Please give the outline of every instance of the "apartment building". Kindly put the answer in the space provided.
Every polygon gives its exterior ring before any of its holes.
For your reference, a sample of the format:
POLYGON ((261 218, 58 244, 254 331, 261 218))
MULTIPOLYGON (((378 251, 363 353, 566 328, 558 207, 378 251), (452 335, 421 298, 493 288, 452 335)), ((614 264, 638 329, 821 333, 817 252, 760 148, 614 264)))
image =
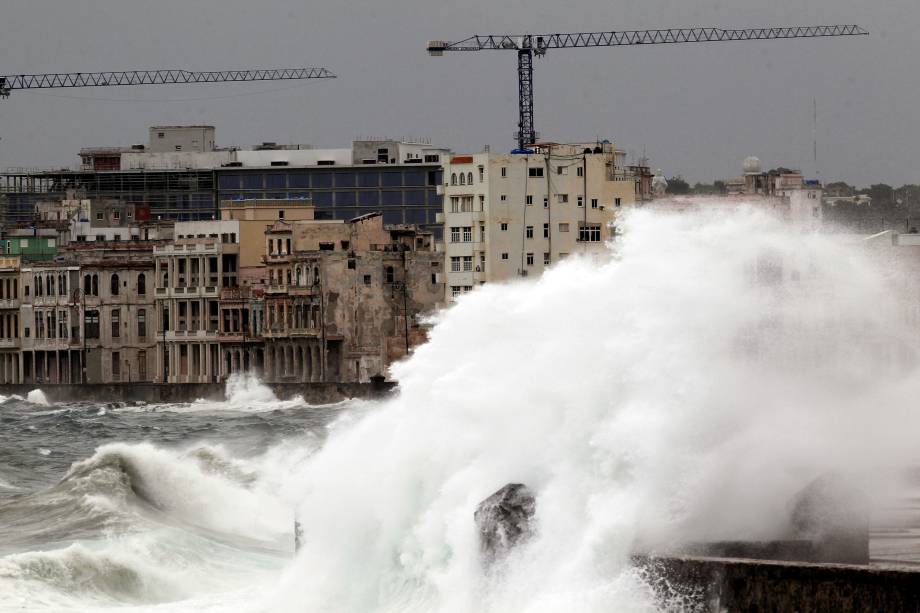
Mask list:
POLYGON ((434 310, 444 297, 441 279, 442 256, 434 250, 432 234, 407 226, 385 226, 381 214, 371 214, 345 222, 315 220, 290 222, 279 221, 265 233, 265 258, 269 283, 265 290, 265 343, 264 376, 267 381, 309 382, 314 381, 369 381, 372 377, 385 376, 387 367, 425 339, 425 331, 418 317, 434 310))
POLYGON ((73 290, 80 287, 79 267, 72 263, 50 262, 35 262, 21 267, 21 279, 20 320, 22 328, 20 341, 21 357, 21 382, 26 383, 83 383, 84 358, 81 351, 80 336, 81 309, 72 294, 73 290))
POLYGON ((174 229, 175 238, 172 242, 154 247, 156 278, 155 294, 160 336, 157 354, 156 381, 175 383, 180 382, 211 382, 220 380, 223 375, 219 341, 220 313, 219 303, 222 288, 238 287, 239 256, 240 252, 238 220, 205 222, 178 222, 174 229))
POLYGON ((21 347, 20 332, 20 259, 16 256, 0 256, 0 384, 20 383, 22 379, 20 356, 21 347))
POLYGON ((645 189, 643 179, 624 166, 625 154, 608 142, 580 145, 540 145, 523 153, 500 154, 486 153, 453 156, 444 168, 444 238, 446 257, 446 297, 451 299, 483 283, 541 274, 547 268, 570 254, 601 251, 615 233, 614 222, 619 211, 635 203, 637 191, 645 189))

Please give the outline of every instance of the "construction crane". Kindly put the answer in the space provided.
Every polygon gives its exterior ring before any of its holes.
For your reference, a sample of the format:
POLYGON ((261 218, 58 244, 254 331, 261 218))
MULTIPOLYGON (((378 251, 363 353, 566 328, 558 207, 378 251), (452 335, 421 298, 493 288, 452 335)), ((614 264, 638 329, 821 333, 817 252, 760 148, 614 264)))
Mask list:
POLYGON ((448 51, 474 51, 493 50, 516 51, 518 56, 519 120, 516 136, 519 148, 524 149, 538 140, 534 125, 533 80, 533 56, 543 56, 550 49, 712 42, 831 37, 867 35, 867 31, 856 25, 831 25, 827 26, 808 26, 743 29, 728 29, 700 27, 675 29, 618 31, 582 33, 531 35, 475 35, 457 42, 429 41, 426 45, 430 55, 439 56, 448 51))
POLYGON ((126 86, 133 85, 149 85, 262 81, 293 80, 335 78, 335 74, 323 67, 311 68, 235 70, 201 72, 182 70, 165 70, 112 72, 29 74, 0 76, 0 99, 9 97, 11 90, 62 88, 126 86))

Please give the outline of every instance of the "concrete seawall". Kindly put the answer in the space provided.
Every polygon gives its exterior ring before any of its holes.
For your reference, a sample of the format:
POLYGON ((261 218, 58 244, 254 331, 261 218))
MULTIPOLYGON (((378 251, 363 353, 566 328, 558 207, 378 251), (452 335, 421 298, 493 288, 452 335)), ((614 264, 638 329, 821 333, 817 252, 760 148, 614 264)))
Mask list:
MULTIPOLYGON (((221 383, 160 384, 156 383, 122 383, 116 384, 54 385, 0 385, 0 395, 18 394, 24 396, 34 389, 40 389, 51 402, 81 401, 169 403, 190 402, 198 399, 225 400, 225 385, 221 383)), ((393 392, 395 384, 387 382, 373 383, 288 383, 266 384, 279 399, 286 399, 301 395, 308 404, 322 404, 336 402, 350 398, 381 398, 393 392)))
POLYGON ((887 613, 920 612, 920 573, 909 569, 857 565, 825 564, 679 556, 660 557, 634 556, 634 562, 648 577, 663 600, 678 599, 687 605, 689 600, 694 604, 684 610, 719 613, 765 612, 828 613, 883 612, 887 613))

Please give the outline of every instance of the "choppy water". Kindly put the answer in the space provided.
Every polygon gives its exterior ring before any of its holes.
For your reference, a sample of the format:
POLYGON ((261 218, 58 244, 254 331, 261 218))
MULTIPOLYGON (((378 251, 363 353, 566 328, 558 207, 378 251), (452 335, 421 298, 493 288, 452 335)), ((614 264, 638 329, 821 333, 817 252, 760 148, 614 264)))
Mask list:
POLYGON ((273 583, 292 557, 294 500, 285 496, 283 480, 319 447, 334 422, 361 414, 367 404, 355 401, 326 406, 308 406, 300 400, 279 401, 253 379, 232 381, 228 401, 166 405, 75 403, 49 404, 38 391, 27 398, 7 397, 0 402, 0 611, 85 610, 131 605, 143 610, 152 604, 177 603, 178 610, 239 608, 241 594, 253 595, 264 582, 273 583))
POLYGON ((401 392, 387 402, 311 407, 297 400, 280 402, 253 380, 232 381, 228 401, 155 406, 49 405, 39 393, 0 402, 0 611, 193 611, 343 613, 654 611, 663 607, 630 563, 630 552, 702 541, 781 538, 793 496, 816 477, 830 470, 847 475, 872 503, 874 557, 902 562, 920 560, 916 466, 920 466, 920 340, 915 279, 881 254, 834 238, 799 234, 759 211, 743 209, 674 215, 642 211, 623 220, 624 237, 608 261, 569 258, 538 280, 480 287, 437 316, 429 342, 393 370, 401 392), (535 536, 495 567, 483 567, 472 514, 478 502, 509 481, 526 483, 536 494, 535 536), (305 546, 295 558, 292 553, 294 508, 302 523, 305 546))

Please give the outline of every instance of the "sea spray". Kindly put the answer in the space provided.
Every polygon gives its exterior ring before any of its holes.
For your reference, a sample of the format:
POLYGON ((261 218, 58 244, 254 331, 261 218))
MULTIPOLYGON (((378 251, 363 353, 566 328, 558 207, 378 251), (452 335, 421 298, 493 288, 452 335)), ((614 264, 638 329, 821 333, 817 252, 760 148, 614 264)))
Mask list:
POLYGON ((40 405, 45 406, 51 406, 45 394, 40 389, 36 389, 30 391, 27 395, 26 400, 31 403, 40 405))
POLYGON ((712 538, 770 538, 779 534, 791 494, 830 467, 870 476, 920 460, 913 438, 920 419, 909 409, 920 388, 916 375, 917 337, 900 316, 903 305, 897 286, 862 248, 826 237, 799 234, 753 208, 674 215, 641 211, 630 216, 614 262, 598 265, 575 257, 560 264, 538 280, 483 286, 440 315, 429 342, 393 370, 400 384, 399 396, 352 427, 338 430, 289 485, 303 499, 299 511, 305 544, 270 608, 294 611, 644 611, 656 608, 650 591, 628 562, 632 551, 712 538), (536 493, 536 535, 492 574, 483 574, 472 516, 478 502, 509 481, 525 483, 536 493))

